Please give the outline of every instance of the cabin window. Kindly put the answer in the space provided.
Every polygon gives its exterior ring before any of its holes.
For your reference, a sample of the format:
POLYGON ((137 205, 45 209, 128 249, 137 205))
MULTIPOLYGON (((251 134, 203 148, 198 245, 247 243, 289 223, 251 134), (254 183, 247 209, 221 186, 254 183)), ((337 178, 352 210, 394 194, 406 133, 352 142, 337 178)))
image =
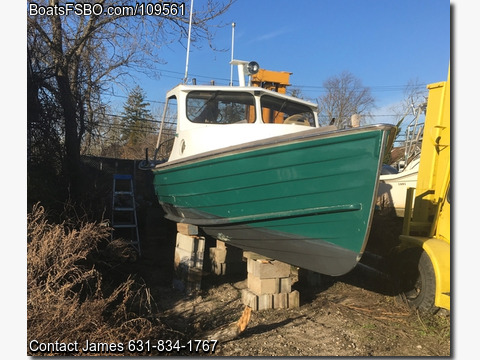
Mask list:
POLYGON ((315 118, 312 109, 306 105, 297 103, 289 100, 266 95, 262 95, 261 99, 262 119, 264 123, 287 123, 310 126, 315 127, 315 118))
POLYGON ((192 91, 187 96, 186 107, 187 105, 187 118, 194 123, 224 124, 255 122, 255 100, 253 95, 249 93, 243 92, 199 91, 192 91))

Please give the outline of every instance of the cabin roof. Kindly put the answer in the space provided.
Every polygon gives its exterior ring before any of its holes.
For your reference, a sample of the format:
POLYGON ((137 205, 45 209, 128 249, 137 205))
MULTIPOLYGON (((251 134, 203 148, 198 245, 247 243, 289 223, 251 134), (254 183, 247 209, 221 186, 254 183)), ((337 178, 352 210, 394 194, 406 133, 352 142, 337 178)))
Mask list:
POLYGON ((166 93, 168 98, 181 92, 200 91, 214 91, 237 92, 241 91, 253 93, 258 92, 270 95, 275 97, 297 102, 316 109, 319 108, 317 104, 298 98, 289 95, 283 94, 270 90, 259 87, 253 86, 228 86, 206 85, 191 85, 179 84, 166 93))

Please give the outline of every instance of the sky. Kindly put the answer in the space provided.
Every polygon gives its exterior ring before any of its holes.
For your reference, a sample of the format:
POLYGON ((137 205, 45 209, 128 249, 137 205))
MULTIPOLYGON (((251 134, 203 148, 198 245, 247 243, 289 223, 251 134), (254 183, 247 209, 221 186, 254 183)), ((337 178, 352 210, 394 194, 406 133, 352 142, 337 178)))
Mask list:
MULTIPOLYGON (((293 73, 290 77, 291 88, 300 89, 304 97, 313 100, 324 94, 323 83, 329 78, 348 71, 361 81, 363 85, 369 87, 376 102, 374 122, 394 122, 391 107, 405 98, 405 86, 412 81, 423 86, 427 84, 446 80, 450 58, 450 2, 446 0, 283 0, 237 0, 226 13, 213 22, 226 25, 215 30, 213 46, 224 51, 215 51, 205 43, 191 43, 188 72, 188 79, 196 78, 198 83, 208 83, 213 80, 220 85, 228 85, 230 78, 230 68, 232 33, 232 23, 236 23, 234 33, 234 59, 259 62, 261 68, 277 71, 287 71, 293 73)), ((182 81, 185 75, 186 53, 186 40, 181 44, 177 43, 163 49, 159 54, 166 63, 156 68, 162 73, 159 79, 143 77, 138 80, 151 104, 164 100, 165 92, 182 81)), ((116 103, 123 102, 128 94, 118 89, 116 103)), ((202 7, 206 0, 194 0, 194 9, 202 7)), ((234 81, 238 79, 235 68, 234 81)))

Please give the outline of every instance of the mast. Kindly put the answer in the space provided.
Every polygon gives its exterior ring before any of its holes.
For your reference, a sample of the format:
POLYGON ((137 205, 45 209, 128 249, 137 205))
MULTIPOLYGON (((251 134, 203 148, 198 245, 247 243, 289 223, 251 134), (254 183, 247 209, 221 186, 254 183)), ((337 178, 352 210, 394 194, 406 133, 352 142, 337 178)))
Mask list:
POLYGON ((232 41, 231 48, 231 67, 230 82, 230 86, 233 86, 233 63, 232 63, 234 59, 234 38, 235 22, 232 22, 232 38, 231 43, 232 41))
POLYGON ((193 13, 193 0, 191 0, 190 14, 189 23, 189 28, 188 35, 187 46, 186 63, 184 80, 184 84, 186 84, 188 80, 188 75, 189 55, 190 50, 191 34, 192 21, 193 13))

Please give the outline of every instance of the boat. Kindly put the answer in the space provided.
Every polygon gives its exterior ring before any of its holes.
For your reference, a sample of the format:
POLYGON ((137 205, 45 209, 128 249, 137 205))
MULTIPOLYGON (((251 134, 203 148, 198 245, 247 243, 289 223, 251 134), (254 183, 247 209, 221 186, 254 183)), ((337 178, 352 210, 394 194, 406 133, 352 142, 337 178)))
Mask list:
POLYGON ((409 163, 403 170, 399 172, 394 168, 384 166, 381 173, 378 191, 377 208, 385 214, 391 213, 399 217, 403 217, 405 212, 405 208, 407 189, 416 187, 420 157, 418 157, 409 163))
POLYGON ((377 196, 377 209, 383 214, 392 214, 398 217, 404 217, 406 204, 407 188, 416 188, 421 152, 421 146, 423 138, 424 121, 420 119, 421 115, 425 114, 426 108, 426 103, 422 103, 413 110, 414 119, 406 126, 404 145, 398 149, 404 154, 393 164, 396 166, 383 165, 381 173, 377 196))
POLYGON ((168 220, 196 225, 208 235, 227 244, 302 268, 329 275, 342 275, 354 268, 365 250, 374 209, 380 172, 387 144, 392 144, 394 128, 391 124, 378 124, 354 127, 319 126, 316 104, 260 86, 253 86, 251 80, 256 76, 249 71, 255 64, 235 60, 241 75, 250 77, 247 85, 240 75, 238 86, 179 84, 167 93, 154 159, 145 161, 142 167, 152 169, 155 192, 168 220))

